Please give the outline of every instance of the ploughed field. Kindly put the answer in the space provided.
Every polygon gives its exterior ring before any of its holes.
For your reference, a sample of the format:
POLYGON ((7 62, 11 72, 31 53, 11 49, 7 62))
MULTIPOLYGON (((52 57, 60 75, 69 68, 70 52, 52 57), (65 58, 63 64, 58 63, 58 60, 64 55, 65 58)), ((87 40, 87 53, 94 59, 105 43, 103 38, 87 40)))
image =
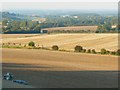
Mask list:
POLYGON ((54 45, 58 45, 60 49, 65 50, 71 50, 73 51, 75 46, 78 45, 80 45, 84 47, 82 48, 89 49, 95 49, 96 51, 100 51, 100 49, 104 48, 110 51, 113 51, 118 49, 118 34, 97 34, 93 33, 91 34, 42 34, 44 35, 40 34, 18 34, 20 35, 12 34, 4 34, 2 35, 2 39, 3 43, 16 43, 20 44, 19 43, 23 45, 24 47, 24 45, 29 43, 30 41, 34 41, 36 44, 36 46, 51 48, 54 45))
POLYGON ((2 49, 3 56, 2 54, 3 62, 2 60, 3 66, 3 73, 10 72, 14 73, 15 79, 20 79, 28 81, 30 84, 31 85, 35 87, 45 88, 49 88, 53 87, 62 88, 68 87, 73 88, 84 88, 89 87, 87 88, 95 87, 99 88, 101 87, 106 88, 104 87, 110 88, 110 87, 114 88, 118 86, 118 71, 117 73, 118 67, 118 57, 116 56, 102 55, 84 54, 69 52, 50 51, 46 50, 24 49, 7 49, 2 49))

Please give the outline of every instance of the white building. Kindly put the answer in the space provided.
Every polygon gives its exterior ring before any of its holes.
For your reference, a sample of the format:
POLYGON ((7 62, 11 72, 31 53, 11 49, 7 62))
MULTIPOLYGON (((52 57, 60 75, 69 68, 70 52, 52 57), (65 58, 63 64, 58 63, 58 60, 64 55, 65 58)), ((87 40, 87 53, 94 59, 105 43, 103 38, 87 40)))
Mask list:
POLYGON ((116 28, 118 26, 116 25, 112 25, 112 28, 116 28))

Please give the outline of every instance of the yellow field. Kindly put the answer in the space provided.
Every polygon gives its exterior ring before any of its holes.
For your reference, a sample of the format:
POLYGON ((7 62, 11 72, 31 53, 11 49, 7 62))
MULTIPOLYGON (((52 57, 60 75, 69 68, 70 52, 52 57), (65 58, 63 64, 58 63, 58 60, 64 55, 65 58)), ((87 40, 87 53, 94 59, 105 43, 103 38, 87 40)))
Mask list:
POLYGON ((73 50, 76 45, 80 45, 87 49, 96 49, 96 51, 98 51, 102 48, 104 48, 111 51, 119 49, 118 48, 118 34, 54 34, 46 35, 48 34, 42 35, 36 35, 32 34, 34 35, 28 34, 21 34, 17 35, 13 34, 9 35, 11 34, 7 34, 2 36, 3 40, 2 38, 3 43, 9 43, 7 42, 13 43, 17 43, 26 44, 31 41, 33 41, 37 44, 36 45, 42 46, 43 45, 45 47, 51 48, 53 44, 54 45, 58 45, 60 48, 61 49, 69 50, 73 50))

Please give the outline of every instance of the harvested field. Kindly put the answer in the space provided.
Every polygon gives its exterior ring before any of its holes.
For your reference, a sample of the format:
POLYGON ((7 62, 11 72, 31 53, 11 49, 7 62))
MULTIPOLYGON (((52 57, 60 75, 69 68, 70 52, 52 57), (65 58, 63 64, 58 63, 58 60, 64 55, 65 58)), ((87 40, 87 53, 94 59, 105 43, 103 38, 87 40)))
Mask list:
POLYGON ((0 34, 3 39, 6 38, 19 38, 28 37, 37 36, 39 34, 0 34))
MULTIPOLYGON (((72 53, 52 51, 40 50, 21 49, 3 49, 3 63, 8 63, 23 64, 23 65, 25 64, 29 66, 29 67, 31 66, 29 69, 40 70, 48 70, 58 71, 60 70, 65 71, 68 70, 66 71, 78 70, 76 71, 83 70, 117 70, 118 68, 118 57, 116 56, 100 55, 86 54, 72 53), (32 66, 36 66, 36 68, 31 68, 33 67, 32 66), (40 65, 43 68, 39 68, 40 65), (48 67, 43 67, 46 66, 48 67), (38 69, 37 67, 38 65, 38 69)), ((15 68, 18 69, 25 69, 26 67, 22 68, 15 68)))
POLYGON ((13 35, 5 34, 7 35, 3 35, 3 40, 2 38, 3 43, 9 43, 7 42, 14 43, 28 44, 28 42, 33 41, 37 44, 36 45, 42 46, 50 48, 54 45, 58 45, 60 48, 61 49, 67 50, 71 50, 73 51, 75 46, 77 45, 81 45, 82 46, 86 49, 96 49, 96 51, 100 51, 100 49, 104 48, 108 50, 113 51, 118 49, 118 34, 53 34, 47 35, 49 34, 41 35, 34 35, 36 36, 29 34, 31 35, 27 35, 32 37, 26 37, 23 35, 13 35), (22 38, 19 38, 20 37, 22 38))
POLYGON ((5 49, 5 47, 2 51, 3 55, 3 73, 10 72, 14 73, 15 79, 20 79, 28 81, 32 86, 42 88, 88 88, 114 88, 118 87, 118 73, 116 72, 118 69, 118 57, 116 56, 97 55, 85 54, 80 54, 76 53, 51 51, 40 50, 20 49, 5 49))
POLYGON ((51 31, 58 30, 86 30, 84 31, 88 30, 92 31, 96 31, 98 26, 71 26, 69 27, 60 27, 48 28, 43 29, 46 30, 51 31))
MULTIPOLYGON (((2 51, 2 56, 3 60, 2 63, 3 68, 2 72, 4 73, 9 72, 13 73, 15 77, 15 79, 21 79, 29 82, 31 86, 35 87, 44 88, 96 88, 117 88, 118 86, 118 71, 117 73, 118 67, 118 56, 90 54, 83 54, 71 52, 66 52, 52 51, 37 49, 38 50, 32 49, 9 49, 3 48, 2 51)), ((58 34, 42 35, 24 34, 26 35, 21 34, 17 35, 13 34, 5 34, 2 39, 3 43, 9 43, 7 42, 14 43, 19 43, 26 44, 31 41, 33 41, 38 45, 46 47, 51 48, 52 45, 57 45, 62 49, 69 50, 73 50, 75 46, 76 45, 80 45, 87 49, 95 49, 99 51, 102 47, 103 48, 110 50, 116 50, 118 47, 118 34, 58 34)), ((3 83, 4 88, 6 86, 5 84, 7 83, 3 83)), ((9 85, 8 88, 10 88, 9 85)))

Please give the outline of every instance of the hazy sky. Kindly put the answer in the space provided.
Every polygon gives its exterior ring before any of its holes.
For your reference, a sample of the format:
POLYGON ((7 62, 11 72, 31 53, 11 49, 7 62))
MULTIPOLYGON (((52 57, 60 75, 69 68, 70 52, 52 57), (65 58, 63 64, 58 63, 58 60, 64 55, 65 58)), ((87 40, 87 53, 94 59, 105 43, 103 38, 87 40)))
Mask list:
POLYGON ((104 10, 102 9, 107 10, 105 9, 113 10, 117 10, 118 8, 118 3, 116 2, 6 2, 2 3, 2 9, 5 10, 12 10, 27 9, 84 9, 82 10, 86 9, 90 10, 90 9, 94 10, 95 9, 104 10))
POLYGON ((120 0, 0 0, 0 2, 118 2, 120 0))

